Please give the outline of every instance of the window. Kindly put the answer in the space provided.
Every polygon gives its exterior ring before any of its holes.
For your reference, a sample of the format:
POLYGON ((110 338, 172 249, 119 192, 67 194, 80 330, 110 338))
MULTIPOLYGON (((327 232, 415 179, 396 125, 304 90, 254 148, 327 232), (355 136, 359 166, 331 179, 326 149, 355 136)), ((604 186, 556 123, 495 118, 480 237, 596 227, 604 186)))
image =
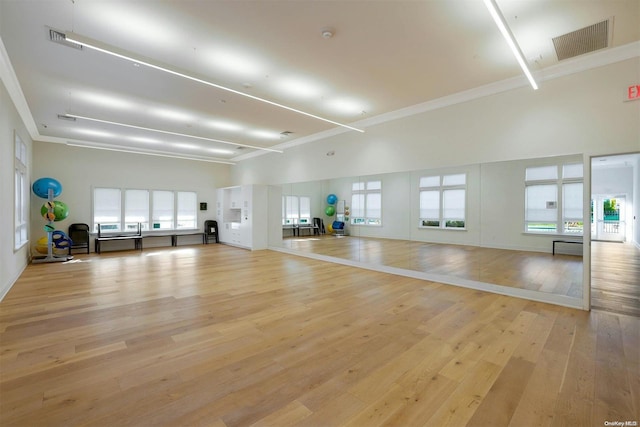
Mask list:
POLYGON ((299 196, 299 211, 300 223, 307 223, 307 224, 311 223, 311 202, 310 197, 304 196, 299 196))
POLYGON ((125 230, 137 230, 137 224, 141 223, 142 230, 149 230, 149 190, 125 190, 125 201, 124 205, 125 209, 125 230))
POLYGON ((438 175, 421 177, 419 183, 420 190, 419 227, 427 227, 451 229, 465 229, 466 221, 466 174, 452 174, 450 175, 438 175))
POLYGON ((137 224, 141 223, 143 230, 164 230, 197 229, 197 194, 192 192, 134 189, 104 188, 94 188, 93 213, 93 228, 96 232, 99 223, 102 232, 110 232, 133 231, 137 230, 137 224))
POLYGON ((98 225, 100 226, 100 231, 115 232, 123 230, 121 223, 122 217, 121 189, 113 188, 94 188, 94 204, 93 208, 94 218, 94 231, 97 231, 98 225))
POLYGON ((159 229, 163 230, 172 229, 174 226, 174 192, 170 191, 152 191, 152 217, 153 229, 159 229))
POLYGON ((197 228, 197 196, 195 192, 177 192, 177 222, 176 229, 193 229, 197 228))
POLYGON ((17 133, 15 133, 15 160, 14 158, 15 172, 14 203, 15 208, 14 221, 15 230, 14 239, 14 249, 18 249, 28 242, 28 214, 29 186, 27 176, 27 150, 25 145, 17 133))
POLYGON ((382 191, 382 185, 381 181, 370 181, 366 182, 356 182, 352 184, 351 217, 351 223, 355 225, 381 225, 382 203, 381 193, 382 191))
POLYGON ((309 224, 311 221, 311 198, 307 196, 298 196, 292 195, 290 196, 283 196, 283 217, 282 221, 283 225, 304 224, 309 224))
POLYGON ((525 168, 525 232, 568 234, 582 234, 583 230, 583 165, 579 162, 569 164, 532 167, 525 168))

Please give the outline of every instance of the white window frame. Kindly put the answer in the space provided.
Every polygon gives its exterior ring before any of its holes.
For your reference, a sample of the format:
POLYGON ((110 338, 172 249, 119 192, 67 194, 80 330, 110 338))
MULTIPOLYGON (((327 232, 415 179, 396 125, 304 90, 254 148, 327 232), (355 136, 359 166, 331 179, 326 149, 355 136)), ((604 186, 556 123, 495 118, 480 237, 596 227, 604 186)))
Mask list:
POLYGON ((461 230, 466 230, 467 206, 467 173, 433 174, 427 175, 420 177, 418 187, 419 185, 419 222, 418 227, 428 229, 461 230), (446 215, 447 209, 445 205, 446 194, 450 191, 463 191, 463 198, 464 204, 462 217, 446 215), (437 195, 438 204, 437 209, 437 217, 435 213, 436 208, 424 206, 422 202, 426 202, 426 197, 423 197, 423 193, 429 193, 433 196, 437 195), (429 210, 433 215, 425 215, 429 210))
POLYGON ((355 226, 382 226, 382 208, 383 204, 382 197, 382 180, 372 180, 370 181, 354 182, 352 185, 351 208, 350 223, 355 226), (375 209, 370 206, 370 201, 374 198, 369 196, 379 196, 380 202, 379 210, 379 215, 373 215, 372 212, 375 209), (360 203, 356 203, 356 198, 362 201, 362 213, 354 208, 360 203), (361 213, 361 215, 356 214, 361 213))
MULTIPOLYGON (((580 184, 584 194, 583 171, 583 164, 579 162, 563 162, 558 164, 531 166, 525 167, 524 180, 525 189, 524 194, 524 232, 534 234, 580 236, 584 235, 584 221, 583 214, 579 217, 566 215, 565 202, 565 191, 568 186, 574 184, 580 184), (529 190, 537 186, 553 186, 556 190, 556 199, 547 202, 548 209, 555 209, 555 218, 549 221, 535 220, 529 220, 529 207, 527 206, 529 190), (541 170, 544 168, 554 172, 552 177, 528 179, 530 172, 535 174, 535 169, 541 170), (577 224, 582 223, 582 228, 577 224)), ((583 198, 578 199, 581 203, 583 198)), ((582 213, 582 206, 580 206, 580 210, 582 213)))
POLYGON ((18 250, 28 243, 28 220, 29 198, 28 167, 27 166, 28 161, 27 148, 17 132, 14 131, 14 221, 14 250, 18 250))
POLYGON ((289 195, 282 195, 282 225, 311 224, 311 197, 307 196, 289 195), (307 206, 309 209, 303 209, 303 205, 307 206))
POLYGON ((109 233, 137 230, 137 222, 134 224, 127 222, 127 215, 131 213, 127 209, 127 192, 139 192, 148 194, 147 203, 147 222, 141 221, 143 231, 171 231, 198 230, 198 211, 197 192, 193 191, 163 190, 138 189, 132 188, 95 187, 92 190, 92 228, 96 233, 99 221, 96 218, 96 199, 98 190, 108 190, 118 192, 118 198, 120 205, 118 209, 119 216, 111 227, 102 227, 101 233, 109 233), (172 198, 171 204, 167 212, 170 213, 169 226, 164 228, 154 228, 154 219, 157 220, 157 212, 154 212, 154 193, 166 192, 171 194, 172 198), (183 206, 185 198, 193 201, 193 206, 183 206), (185 215, 196 217, 192 220, 186 218, 189 223, 185 224, 185 215))

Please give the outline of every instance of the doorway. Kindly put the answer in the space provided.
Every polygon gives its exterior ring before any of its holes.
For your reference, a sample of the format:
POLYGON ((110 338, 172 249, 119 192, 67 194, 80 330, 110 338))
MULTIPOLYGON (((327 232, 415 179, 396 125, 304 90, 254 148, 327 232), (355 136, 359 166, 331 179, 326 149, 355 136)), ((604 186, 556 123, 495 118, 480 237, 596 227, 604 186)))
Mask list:
POLYGON ((603 310, 640 317, 640 231, 638 221, 640 217, 640 153, 595 157, 591 159, 591 272, 591 308, 603 310))
POLYGON ((626 223, 625 219, 626 209, 626 196, 622 195, 598 195, 592 196, 591 205, 591 226, 592 240, 604 241, 623 242, 626 240, 626 223))

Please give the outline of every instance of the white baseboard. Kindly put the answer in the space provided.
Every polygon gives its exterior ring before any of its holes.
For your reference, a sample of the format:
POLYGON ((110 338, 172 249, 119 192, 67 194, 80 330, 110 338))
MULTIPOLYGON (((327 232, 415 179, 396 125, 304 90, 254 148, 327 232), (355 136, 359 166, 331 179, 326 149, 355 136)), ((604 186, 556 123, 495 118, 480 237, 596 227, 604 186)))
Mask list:
POLYGON ((26 264, 18 273, 5 284, 2 285, 2 289, 0 289, 0 302, 1 302, 11 289, 26 268, 28 264, 26 264))

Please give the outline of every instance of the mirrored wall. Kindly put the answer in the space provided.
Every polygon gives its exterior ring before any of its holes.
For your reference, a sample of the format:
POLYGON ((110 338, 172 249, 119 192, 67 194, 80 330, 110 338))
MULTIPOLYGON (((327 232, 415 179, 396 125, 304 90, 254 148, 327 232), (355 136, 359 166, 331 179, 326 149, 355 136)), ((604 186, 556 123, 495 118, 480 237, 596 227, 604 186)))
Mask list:
POLYGON ((583 299, 583 252, 582 241, 583 214, 582 155, 499 162, 286 184, 282 186, 282 209, 272 211, 272 215, 282 215, 269 221, 282 223, 282 238, 276 241, 283 250, 391 272, 403 271, 415 277, 547 301, 550 294, 561 304, 580 307, 583 299), (344 223, 344 230, 331 230, 337 220, 344 223), (313 218, 319 218, 324 228, 315 228, 313 218))

